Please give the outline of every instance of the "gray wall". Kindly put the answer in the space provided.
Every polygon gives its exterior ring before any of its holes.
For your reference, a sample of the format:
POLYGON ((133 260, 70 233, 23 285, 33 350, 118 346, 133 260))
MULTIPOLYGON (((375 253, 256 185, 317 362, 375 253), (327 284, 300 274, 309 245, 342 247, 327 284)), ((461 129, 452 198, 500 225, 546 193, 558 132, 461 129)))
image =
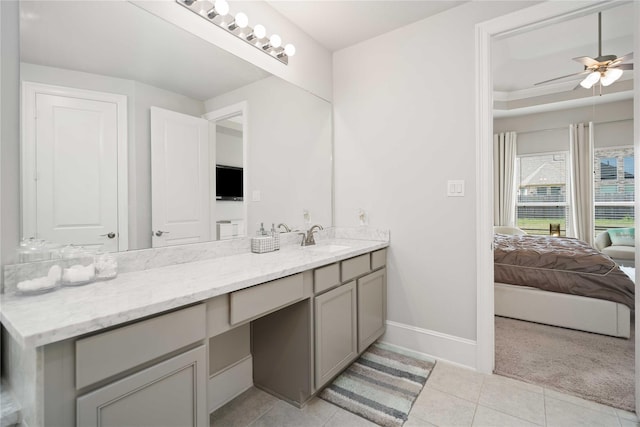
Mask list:
POLYGON ((217 125, 216 140, 216 163, 223 165, 241 167, 243 166, 243 147, 242 132, 218 126, 217 125))
POLYGON ((2 201, 0 207, 0 226, 1 244, 0 251, 2 263, 14 262, 16 250, 19 239, 20 219, 19 208, 20 204, 19 185, 20 179, 19 170, 19 113, 20 109, 19 96, 19 75, 20 71, 19 56, 19 9, 17 1, 0 1, 0 54, 1 59, 0 68, 0 144, 0 192, 2 201))
POLYGON ((476 312, 476 198, 475 69, 475 27, 477 23, 523 8, 530 4, 518 2, 469 2, 442 13, 334 53, 334 109, 336 226, 358 226, 358 208, 367 210, 370 225, 391 230, 391 244, 388 257, 388 319, 395 324, 388 329, 401 329, 407 338, 402 344, 459 363, 475 366, 476 312), (447 180, 465 180, 465 197, 446 197, 447 180), (447 58, 445 68, 434 66, 434 58, 447 58), (425 344, 434 340, 447 341, 445 346, 425 344))
POLYGON ((255 234, 261 222, 268 225, 284 222, 292 227, 303 228, 303 208, 308 210, 313 224, 331 225, 331 175, 332 171, 331 122, 331 104, 277 77, 269 77, 239 89, 206 101, 207 112, 245 101, 247 102, 248 144, 247 168, 249 176, 247 185, 249 200, 247 227, 249 236, 255 234), (253 190, 260 190, 262 200, 255 202, 251 199, 253 190))
POLYGON ((568 124, 593 121, 595 130, 594 143, 596 147, 612 147, 633 144, 633 100, 626 100, 606 104, 561 110, 550 112, 495 119, 494 124, 494 132, 514 131, 518 132, 517 143, 518 154, 529 154, 569 150, 568 124))

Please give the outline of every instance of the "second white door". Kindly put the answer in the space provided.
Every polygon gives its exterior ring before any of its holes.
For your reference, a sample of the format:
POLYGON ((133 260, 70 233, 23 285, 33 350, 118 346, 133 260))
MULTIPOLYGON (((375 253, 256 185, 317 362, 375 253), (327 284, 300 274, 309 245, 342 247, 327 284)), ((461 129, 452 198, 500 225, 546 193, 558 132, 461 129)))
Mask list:
POLYGON ((209 170, 209 124, 207 120, 156 107, 151 107, 151 151, 152 191, 152 242, 154 247, 200 242, 210 240, 209 207, 210 199, 209 170))

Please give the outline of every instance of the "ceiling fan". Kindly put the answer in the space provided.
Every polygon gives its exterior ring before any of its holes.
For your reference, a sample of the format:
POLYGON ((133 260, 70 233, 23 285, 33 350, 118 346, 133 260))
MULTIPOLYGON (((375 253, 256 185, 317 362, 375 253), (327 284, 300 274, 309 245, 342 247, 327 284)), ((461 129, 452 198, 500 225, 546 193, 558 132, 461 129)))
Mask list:
POLYGON ((600 82, 602 86, 608 86, 617 80, 622 76, 624 70, 633 70, 633 64, 623 62, 633 60, 633 52, 627 54, 621 57, 614 55, 602 55, 601 13, 598 13, 598 57, 594 58, 586 56, 573 58, 573 60, 579 62, 585 66, 583 71, 539 82, 534 84, 536 86, 564 79, 575 78, 579 76, 587 76, 574 89, 580 86, 589 89, 595 84, 600 82))

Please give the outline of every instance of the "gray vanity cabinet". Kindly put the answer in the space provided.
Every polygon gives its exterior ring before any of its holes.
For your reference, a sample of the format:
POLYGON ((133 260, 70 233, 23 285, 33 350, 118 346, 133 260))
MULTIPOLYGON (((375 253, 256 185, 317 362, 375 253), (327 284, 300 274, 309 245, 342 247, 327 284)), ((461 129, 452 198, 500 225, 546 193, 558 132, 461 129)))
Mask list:
POLYGON ((372 343, 384 333, 386 314, 386 249, 381 249, 215 297, 205 301, 82 336, 48 344, 38 349, 25 349, 3 331, 10 366, 21 373, 22 359, 41 364, 38 372, 32 373, 25 396, 42 396, 24 410, 25 421, 34 426, 181 426, 203 427, 208 425, 208 414, 250 383, 297 406, 302 406, 348 366, 372 343))
POLYGON ((360 278, 357 281, 358 309, 358 352, 361 353, 379 337, 385 332, 386 310, 386 269, 383 268, 360 278))
POLYGON ((206 328, 204 303, 182 309, 76 340, 75 345, 75 385, 79 392, 76 401, 76 425, 84 427, 91 426, 112 427, 163 426, 205 427, 208 423, 206 405, 207 352, 204 339, 206 328))
POLYGON ((352 281, 316 297, 314 302, 315 316, 315 370, 316 390, 323 386, 350 363, 354 360, 358 353, 357 324, 357 305, 356 282, 352 281))
POLYGON ((207 413, 203 410, 206 406, 206 354, 205 345, 193 349, 82 396, 77 399, 77 425, 85 427, 110 427, 165 426, 169 427, 182 426, 204 427, 208 424, 207 413))

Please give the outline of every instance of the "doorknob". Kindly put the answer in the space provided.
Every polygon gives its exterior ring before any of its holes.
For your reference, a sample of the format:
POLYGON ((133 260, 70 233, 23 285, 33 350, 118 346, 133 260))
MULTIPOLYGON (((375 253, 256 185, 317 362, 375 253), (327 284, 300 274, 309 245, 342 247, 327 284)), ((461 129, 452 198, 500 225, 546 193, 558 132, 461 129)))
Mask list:
POLYGON ((109 232, 109 233, 101 235, 99 236, 105 236, 109 238, 110 239, 112 239, 116 237, 116 233, 112 232, 109 232))
POLYGON ((169 234, 169 232, 160 230, 157 230, 154 234, 156 235, 154 236, 160 237, 164 234, 169 234))

